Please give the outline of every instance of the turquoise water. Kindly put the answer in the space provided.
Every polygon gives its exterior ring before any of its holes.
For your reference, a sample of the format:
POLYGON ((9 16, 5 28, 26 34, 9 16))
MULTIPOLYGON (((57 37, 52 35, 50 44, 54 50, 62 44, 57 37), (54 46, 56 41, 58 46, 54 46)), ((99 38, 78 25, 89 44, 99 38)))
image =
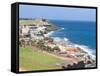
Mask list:
POLYGON ((61 30, 58 30, 54 32, 52 36, 54 37, 58 37, 64 39, 62 38, 66 38, 73 43, 86 46, 91 49, 95 51, 94 52, 95 54, 96 46, 96 23, 94 22, 87 22, 83 21, 85 22, 79 21, 70 21, 56 20, 51 20, 51 22, 55 24, 57 26, 61 28, 61 30))

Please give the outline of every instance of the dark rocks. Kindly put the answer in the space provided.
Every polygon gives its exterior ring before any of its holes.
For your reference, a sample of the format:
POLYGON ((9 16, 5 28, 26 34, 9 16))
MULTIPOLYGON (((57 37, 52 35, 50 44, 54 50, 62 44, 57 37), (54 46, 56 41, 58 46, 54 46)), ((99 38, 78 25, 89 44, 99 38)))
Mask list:
POLYGON ((75 63, 72 64, 74 65, 68 64, 67 66, 65 65, 62 66, 63 69, 74 69, 81 68, 85 68, 85 64, 84 61, 82 61, 78 62, 77 64, 75 63))

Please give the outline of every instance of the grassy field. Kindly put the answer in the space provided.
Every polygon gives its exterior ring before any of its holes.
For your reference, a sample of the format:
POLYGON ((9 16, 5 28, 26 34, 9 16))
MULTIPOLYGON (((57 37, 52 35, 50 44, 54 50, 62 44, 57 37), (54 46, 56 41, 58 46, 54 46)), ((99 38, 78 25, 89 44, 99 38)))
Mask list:
POLYGON ((52 56, 46 54, 37 50, 40 50, 38 48, 34 48, 34 50, 31 48, 20 48, 19 55, 20 55, 19 59, 20 57, 19 61, 20 60, 19 62, 20 68, 24 68, 23 69, 28 71, 41 70, 48 70, 52 69, 50 70, 55 69, 60 69, 62 68, 54 65, 57 63, 62 63, 63 61, 63 60, 56 58, 52 56))

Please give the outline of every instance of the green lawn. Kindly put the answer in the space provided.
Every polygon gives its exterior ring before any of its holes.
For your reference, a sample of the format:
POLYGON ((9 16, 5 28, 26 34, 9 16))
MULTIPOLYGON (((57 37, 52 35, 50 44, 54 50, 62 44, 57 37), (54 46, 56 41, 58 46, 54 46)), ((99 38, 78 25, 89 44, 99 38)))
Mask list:
POLYGON ((62 68, 54 65, 57 63, 61 63, 64 61, 57 58, 53 57, 37 50, 40 50, 38 48, 34 48, 34 50, 31 48, 20 48, 19 55, 20 55, 19 60, 20 69, 21 68, 23 68, 28 71, 37 70, 48 70, 52 69, 50 70, 55 69, 60 69, 62 68))

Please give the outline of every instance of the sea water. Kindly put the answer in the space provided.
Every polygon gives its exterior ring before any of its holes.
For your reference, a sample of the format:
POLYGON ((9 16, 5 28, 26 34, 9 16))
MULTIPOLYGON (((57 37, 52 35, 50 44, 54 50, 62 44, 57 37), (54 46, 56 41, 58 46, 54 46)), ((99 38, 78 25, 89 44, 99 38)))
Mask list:
POLYGON ((77 45, 75 46, 77 46, 81 45, 79 46, 87 49, 87 50, 92 52, 94 55, 96 52, 96 22, 81 21, 74 21, 60 20, 50 20, 53 24, 59 27, 60 27, 60 29, 54 32, 53 32, 52 36, 54 37, 58 37, 65 40, 65 41, 68 40, 75 44, 77 45))

